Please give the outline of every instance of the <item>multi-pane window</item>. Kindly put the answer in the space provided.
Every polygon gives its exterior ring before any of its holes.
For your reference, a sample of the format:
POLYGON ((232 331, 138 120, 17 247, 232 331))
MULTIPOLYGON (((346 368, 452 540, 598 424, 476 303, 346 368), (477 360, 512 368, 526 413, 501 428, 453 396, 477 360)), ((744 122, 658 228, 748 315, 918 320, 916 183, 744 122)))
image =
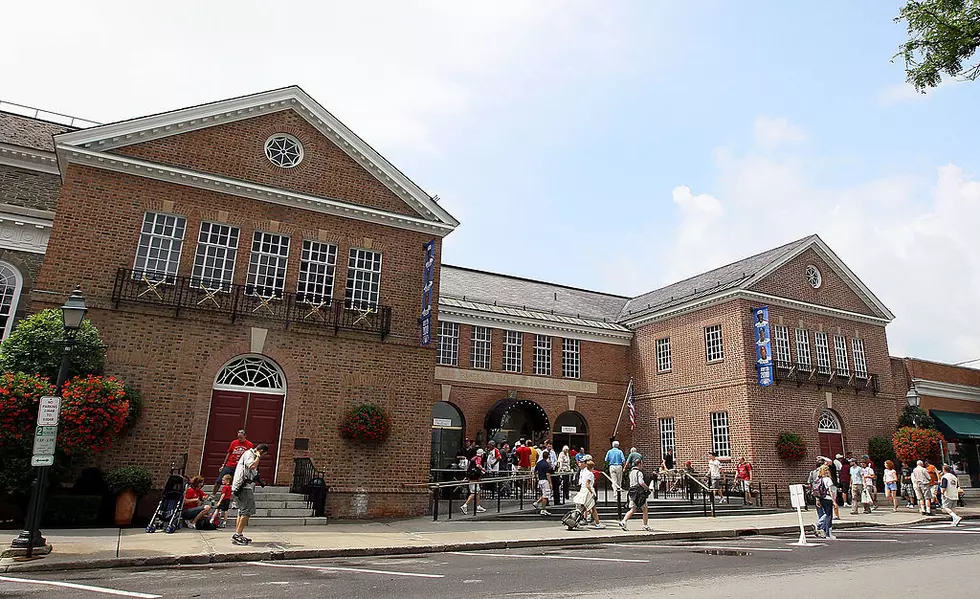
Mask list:
POLYGON ((814 339, 816 351, 817 367, 818 372, 824 374, 829 374, 831 371, 831 363, 829 350, 828 337, 826 333, 822 332, 814 332, 814 339))
POLYGON ((471 367, 477 369, 490 369, 491 344, 491 329, 487 327, 474 326, 472 330, 471 359, 471 367))
POLYGON ((835 336, 834 339, 836 368, 837 374, 841 376, 849 376, 850 372, 848 360, 847 346, 845 337, 841 336, 835 336))
POLYGON ((233 277, 240 231, 237 227, 210 222, 202 222, 199 237, 192 274, 191 286, 212 290, 229 291, 233 277))
POLYGON ((777 325, 772 327, 773 337, 774 358, 777 365, 789 367, 792 362, 788 329, 786 326, 777 325))
POLYGON ((563 377, 576 379, 580 378, 580 369, 581 365, 580 358, 580 341, 576 339, 568 339, 566 338, 562 340, 562 373, 563 377))
POLYGON ((256 231, 253 237, 253 242, 247 280, 248 291, 264 297, 281 296, 284 289, 286 268, 290 241, 289 237, 278 234, 256 231))
POLYGON ((173 284, 177 273, 187 221, 183 217, 166 214, 147 212, 145 214, 134 265, 134 279, 144 279, 151 283, 165 282, 173 284))
POLYGON ((713 412, 711 415, 712 439, 712 452, 719 457, 730 457, 729 421, 727 412, 713 412))
POLYGON ((803 329, 796 329, 795 332, 798 363, 801 369, 808 370, 811 368, 811 357, 809 341, 809 334, 807 330, 803 329))
POLYGON ((503 364, 503 370, 509 372, 522 372, 522 353, 523 335, 521 332, 509 331, 504 331, 503 364))
POLYGON ((330 303, 332 299, 337 257, 337 245, 308 240, 304 240, 302 250, 297 287, 298 300, 316 304, 330 303))
POLYGON ((438 365, 458 366, 459 338, 460 331, 459 324, 449 322, 439 321, 439 342, 437 356, 438 365))
POLYGON ((710 362, 722 360, 724 356, 723 349, 722 330, 721 325, 713 325, 705 328, 705 337, 706 359, 710 362))
POLYGON ((669 453, 674 454, 675 450, 675 433, 674 418, 662 418, 660 421, 660 431, 661 451, 662 455, 669 453))
POLYGON ((867 378, 868 375, 866 358, 864 344, 862 339, 854 338, 852 341, 852 353, 854 361, 854 368, 855 376, 862 378, 867 378))
POLYGON ((378 307, 379 301, 382 258, 382 253, 363 249, 350 248, 346 288, 346 303, 348 308, 368 309, 378 307))
POLYGON ((656 343, 656 351, 658 372, 667 372, 672 369, 670 343, 670 338, 657 339, 656 343))
POLYGON ((534 375, 551 376, 552 368, 552 344, 551 337, 546 335, 535 335, 534 340, 534 375))

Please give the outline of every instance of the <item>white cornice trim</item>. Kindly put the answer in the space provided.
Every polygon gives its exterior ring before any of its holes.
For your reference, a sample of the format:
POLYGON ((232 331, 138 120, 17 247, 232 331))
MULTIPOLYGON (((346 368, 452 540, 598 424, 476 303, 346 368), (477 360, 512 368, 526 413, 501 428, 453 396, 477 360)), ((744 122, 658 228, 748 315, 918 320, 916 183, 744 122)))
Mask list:
POLYGON ((39 254, 44 254, 51 234, 52 221, 30 217, 19 214, 0 211, 0 248, 39 254))
POLYGON ((527 318, 516 317, 440 304, 438 317, 440 321, 451 322, 473 326, 487 326, 532 334, 553 335, 585 341, 627 346, 631 344, 633 333, 625 331, 615 331, 527 318))
POLYGON ((622 319, 619 323, 634 331, 643 326, 650 323, 663 320, 705 308, 712 305, 735 299, 741 290, 730 290, 725 292, 688 301, 663 309, 650 312, 631 318, 622 319))
POLYGON ((912 382, 919 395, 969 401, 980 402, 980 387, 971 386, 931 380, 914 378, 912 382))
POLYGON ((195 130, 286 110, 294 110, 427 220, 431 220, 454 228, 460 223, 422 189, 299 87, 284 88, 106 125, 70 132, 55 136, 56 143, 103 151, 195 130))
POLYGON ((52 174, 59 174, 58 162, 55 153, 2 143, 0 143, 0 164, 52 174))
POLYGON ((284 205, 397 228, 423 232, 443 237, 454 229, 452 225, 379 210, 324 198, 297 193, 195 171, 148 162, 124 156, 83 149, 59 144, 58 155, 63 164, 74 163, 161 181, 284 205))
POLYGON ((771 305, 779 305, 807 312, 820 314, 853 321, 882 326, 889 324, 891 319, 877 317, 810 303, 751 291, 741 291, 739 295, 745 299, 765 302, 771 305))

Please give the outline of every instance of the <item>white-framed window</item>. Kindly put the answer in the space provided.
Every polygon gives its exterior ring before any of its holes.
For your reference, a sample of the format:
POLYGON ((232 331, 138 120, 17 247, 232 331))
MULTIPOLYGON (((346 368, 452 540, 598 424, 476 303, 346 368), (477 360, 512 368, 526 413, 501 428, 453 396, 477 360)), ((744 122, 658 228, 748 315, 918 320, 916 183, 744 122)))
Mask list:
POLYGON ((190 286, 213 290, 229 291, 233 280, 240 230, 234 226, 211 222, 202 222, 197 247, 190 286))
POLYGON ((868 376, 866 357, 863 339, 855 338, 852 341, 852 352, 854 363, 854 372, 856 377, 861 378, 867 378, 868 376))
POLYGON ((675 451, 675 428, 674 417, 668 418, 661 418, 659 422, 660 424, 660 430, 661 452, 662 456, 668 452, 674 455, 675 451))
POLYGON ((786 326, 778 325, 772 326, 773 339, 774 359, 777 365, 784 366, 791 366, 792 362, 788 329, 786 326))
POLYGON ((842 428, 840 422, 836 415, 828 410, 824 410, 821 414, 818 423, 818 432, 825 433, 842 433, 842 428))
POLYGON ((297 288, 298 300, 314 304, 330 304, 332 300, 337 258, 337 245, 310 240, 303 241, 297 288))
POLYGON ((141 280, 145 277, 146 281, 153 283, 163 281, 167 284, 175 283, 185 234, 186 222, 184 217, 163 213, 145 212, 136 257, 135 256, 133 278, 141 280))
POLYGON ((437 361, 439 365, 454 366, 458 366, 460 328, 458 323, 439 321, 439 340, 437 356, 437 361))
POLYGON ((253 241, 247 279, 248 292, 265 297, 276 296, 280 298, 284 290, 286 269, 289 251, 290 238, 279 234, 255 231, 253 237, 253 241))
POLYGON ((836 371, 838 375, 848 377, 850 374, 847 349, 847 345, 845 337, 837 335, 834 338, 835 355, 836 371))
POLYGON ((296 166, 303 160, 304 152, 302 144, 294 136, 284 133, 273 135, 266 140, 264 148, 267 158, 275 165, 282 168, 292 168, 296 166))
POLYGON ((668 372, 672 370, 671 352, 670 343, 670 337, 659 339, 656 342, 656 346, 657 366, 658 372, 668 372))
POLYGON ((580 341, 575 339, 562 338, 562 373, 563 377, 576 379, 580 378, 581 372, 580 349, 581 351, 580 341))
POLYGON ((551 376, 552 370, 552 341, 550 336, 544 335, 535 335, 534 340, 534 375, 551 376))
POLYGON ((491 342, 491 329, 487 327, 472 326, 471 360, 470 364, 472 368, 490 370, 491 342))
POLYGON ((21 294, 23 283, 22 275, 17 268, 5 262, 0 262, 0 329, 1 339, 5 339, 10 334, 21 294))
POLYGON ((711 417, 712 443, 712 452, 719 457, 730 457, 731 453, 730 448, 729 425, 728 412, 712 412, 711 417))
POLYGON ((809 341, 809 332, 804 329, 796 329, 795 332, 797 352, 797 361, 801 369, 808 370, 810 369, 812 364, 809 341))
POLYGON ((522 355, 523 333, 514 331, 504 331, 503 364, 503 370, 507 372, 522 372, 522 355))
POLYGON ((346 303, 348 308, 373 308, 378 306, 380 299, 380 284, 382 264, 382 253, 356 248, 350 248, 346 287, 346 303))
POLYGON ((723 350, 722 325, 713 325, 705 328, 705 342, 706 358, 707 362, 713 362, 723 360, 724 356, 723 350))
POLYGON ((828 335, 824 332, 814 332, 814 339, 816 351, 817 365, 818 372, 824 374, 829 374, 831 371, 831 363, 829 350, 828 335))

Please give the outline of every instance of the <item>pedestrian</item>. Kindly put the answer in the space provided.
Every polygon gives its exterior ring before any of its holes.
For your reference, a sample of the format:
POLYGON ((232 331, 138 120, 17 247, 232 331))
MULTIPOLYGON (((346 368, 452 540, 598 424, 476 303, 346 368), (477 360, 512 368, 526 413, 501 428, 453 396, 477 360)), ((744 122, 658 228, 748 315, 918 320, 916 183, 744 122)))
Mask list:
POLYGON ((902 494, 906 502, 906 508, 911 509, 916 506, 916 500, 914 488, 911 477, 911 471, 907 464, 903 463, 901 472, 902 494))
POLYGON ((633 468, 637 462, 642 458, 636 447, 631 447, 629 452, 626 457, 625 470, 629 470, 633 468))
POLYGON ((554 469, 551 464, 548 450, 542 450, 540 458, 535 467, 535 471, 541 496, 534 504, 535 508, 540 510, 540 515, 547 516, 552 515, 546 510, 548 503, 548 497, 552 494, 551 485, 551 479, 554 469))
POLYGON ((940 489, 939 484, 940 473, 936 466, 931 463, 928 459, 923 459, 924 465, 929 475, 930 481, 929 486, 930 484, 931 509, 938 509, 939 505, 939 493, 940 489))
POLYGON ((710 486, 713 494, 721 498, 722 502, 725 500, 722 485, 722 464, 715 453, 708 453, 708 467, 710 486))
POLYGON ((612 480, 613 486, 615 491, 620 491, 622 484, 622 478, 625 461, 625 456, 619 448, 619 441, 612 441, 612 447, 606 452, 605 461, 608 466, 610 479, 612 480))
POLYGON ((660 471, 670 471, 674 470, 675 466, 675 460, 673 452, 668 450, 663 454, 661 464, 660 471))
POLYGON ((851 498, 851 505, 852 507, 851 514, 858 515, 859 506, 863 506, 865 513, 870 513, 870 509, 868 504, 864 502, 863 468, 858 464, 856 460, 852 458, 850 462, 851 498))
POLYGON ((821 469, 826 466, 826 459, 822 456, 817 456, 815 468, 809 472, 807 479, 807 485, 814 499, 817 517, 814 527, 815 534, 822 537, 822 532, 825 516, 821 499, 817 492, 818 486, 822 484, 820 473, 821 469))
POLYGON ((957 526, 963 518, 953 511, 954 504, 958 501, 960 493, 960 489, 958 480, 952 468, 948 463, 943 466, 943 474, 941 478, 942 498, 942 511, 952 517, 952 526, 957 526))
POLYGON ((628 492, 629 502, 629 509, 618 525, 626 532, 628 529, 627 523, 639 508, 642 512, 643 530, 649 532, 651 531, 648 521, 648 508, 647 501, 651 491, 645 480, 642 468, 642 456, 635 459, 629 475, 629 488, 628 492))
POLYGON ((843 507, 850 507, 849 498, 849 493, 851 484, 850 471, 850 462, 841 454, 836 454, 835 463, 837 465, 839 486, 838 485, 839 504, 843 507))
POLYGON ((814 496, 818 504, 818 511, 822 512, 822 517, 818 522, 818 536, 832 540, 836 538, 832 534, 832 525, 834 517, 833 510, 834 506, 833 502, 833 498, 836 491, 831 475, 829 466, 825 464, 818 469, 816 485, 814 489, 814 496))
POLYGON ((213 491, 217 492, 225 475, 234 475, 238 463, 241 457, 246 450, 253 448, 252 442, 246 439, 246 430, 242 429, 237 431, 236 439, 231 442, 224 458, 223 465, 218 474, 213 491))
POLYGON ((596 508, 597 492, 595 485, 595 463, 587 453, 583 461, 583 472, 580 476, 580 485, 582 489, 586 489, 592 496, 591 508, 590 512, 594 529, 605 529, 605 525, 601 523, 598 512, 596 508))
POLYGON ((262 443, 253 448, 246 450, 237 464, 232 483, 232 490, 238 511, 236 523, 236 530, 232 537, 232 543, 236 545, 248 545, 253 541, 244 535, 244 531, 251 516, 255 514, 256 509, 255 504, 254 489, 257 482, 263 486, 258 471, 259 461, 268 451, 268 444, 262 443))
POLYGON ((197 523, 207 516, 211 510, 211 505, 204 504, 203 501, 207 496, 202 489, 205 479, 199 475, 191 478, 185 493, 183 508, 181 516, 188 524, 188 528, 196 528, 197 523))
POLYGON ((931 492, 930 477, 923 460, 919 460, 912 472, 911 477, 920 513, 924 515, 931 515, 931 492))
POLYGON ((744 457, 740 457, 736 469, 736 484, 740 491, 743 492, 746 504, 751 504, 751 491, 752 469, 751 463, 745 460, 744 457))
POLYGON ((480 505, 480 482, 486 470, 483 462, 485 454, 484 449, 477 449, 474 456, 469 462, 467 466, 466 475, 469 482, 469 495, 466 501, 460 507, 461 511, 464 515, 468 513, 468 506, 470 502, 474 502, 475 512, 484 512, 487 510, 480 505))
POLYGON ((898 475, 895 469, 894 461, 886 460, 884 464, 883 478, 883 482, 885 486, 885 493, 886 499, 891 498, 893 506, 893 512, 898 512, 898 475))
POLYGON ((863 468, 863 481, 865 490, 869 495, 871 506, 871 511, 877 510, 877 496, 876 479, 877 477, 873 467, 873 463, 868 459, 864 459, 862 464, 863 468))
POLYGON ((538 448, 534 444, 529 442, 527 445, 529 453, 529 468, 532 469, 534 468, 539 458, 540 452, 538 448))
POLYGON ((495 441, 489 440, 485 455, 486 459, 486 471, 493 477, 498 476, 500 466, 501 454, 499 450, 497 449, 495 441))

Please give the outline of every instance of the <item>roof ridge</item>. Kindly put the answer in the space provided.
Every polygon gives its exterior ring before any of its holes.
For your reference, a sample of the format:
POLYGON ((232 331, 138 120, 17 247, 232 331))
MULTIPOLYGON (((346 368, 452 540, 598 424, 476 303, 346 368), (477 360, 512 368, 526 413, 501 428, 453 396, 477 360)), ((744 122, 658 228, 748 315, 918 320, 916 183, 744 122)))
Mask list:
POLYGON ((464 271, 495 276, 520 281, 546 285, 574 291, 580 291, 617 299, 630 300, 631 296, 626 296, 598 291, 589 289, 524 277, 479 269, 443 263, 441 268, 453 268, 464 271))

